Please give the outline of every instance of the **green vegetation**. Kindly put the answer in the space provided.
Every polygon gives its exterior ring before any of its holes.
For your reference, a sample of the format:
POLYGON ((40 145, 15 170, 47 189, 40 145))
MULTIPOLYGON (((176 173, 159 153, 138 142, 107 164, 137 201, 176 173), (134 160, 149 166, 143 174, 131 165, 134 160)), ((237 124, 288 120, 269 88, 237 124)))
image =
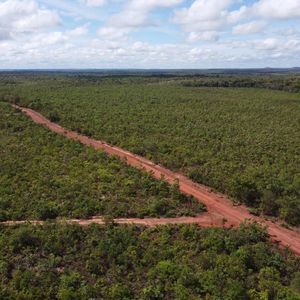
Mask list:
POLYGON ((194 199, 180 193, 176 185, 170 186, 163 180, 153 180, 149 174, 137 170, 114 158, 108 157, 105 153, 94 150, 53 133, 39 125, 34 124, 30 119, 6 103, 0 103, 0 221, 11 220, 42 219, 53 219, 57 217, 72 217, 83 218, 95 215, 106 215, 120 217, 169 216, 194 215, 203 211, 204 207, 194 199))
POLYGON ((66 127, 90 136, 107 141, 149 158, 170 168, 181 171, 194 180, 226 193, 235 199, 251 206, 254 213, 279 217, 294 225, 300 225, 300 175, 299 171, 300 119, 300 94, 253 88, 236 88, 192 87, 197 85, 226 86, 263 86, 274 88, 278 80, 282 85, 289 81, 291 86, 296 87, 300 76, 271 76, 263 77, 231 76, 174 77, 166 78, 153 77, 143 78, 128 77, 103 78, 96 76, 62 76, 40 75, 26 79, 22 76, 2 76, 0 92, 4 100, 19 101, 24 105, 34 108, 50 118, 54 118, 66 127), (231 83, 226 85, 222 81, 231 83), (268 86, 272 83, 274 87, 268 86))
POLYGON ((250 227, 243 225, 238 229, 202 229, 196 226, 165 226, 153 229, 146 229, 141 227, 112 225, 83 227, 67 225, 48 224, 43 226, 0 227, 0 299, 113 299, 215 299, 242 300, 286 299, 295 300, 300 299, 299 289, 300 273, 300 260, 287 252, 280 253, 266 238, 266 233, 260 228, 254 225, 250 227))
MULTIPOLYGON (((111 217, 175 216, 199 214, 205 208, 190 197, 181 194, 176 185, 170 186, 163 180, 154 180, 147 174, 130 167, 117 159, 50 132, 38 125, 6 103, 0 102, 0 221, 30 219, 83 218, 95 215, 106 215, 106 226, 93 225, 84 227, 48 221, 42 226, 27 224, 16 226, 0 226, 0 299, 57 299, 61 300, 86 299, 132 299, 281 300, 300 300, 300 259, 286 250, 279 250, 269 239, 265 230, 256 224, 251 225, 243 224, 237 229, 213 228, 202 229, 194 225, 166 226, 151 228, 112 224, 111 217)), ((0 75, 0 101, 20 103, 41 112, 51 120, 71 129, 121 146, 188 175, 195 180, 225 192, 250 206, 253 213, 279 216, 292 224, 300 224, 299 127, 299 94, 250 88, 198 88, 194 77, 102 78, 98 76, 32 75, 0 75)))
POLYGON ((176 80, 176 82, 189 87, 234 87, 241 88, 239 87, 258 88, 265 88, 277 90, 282 90, 290 92, 300 92, 300 74, 288 75, 272 75, 259 75, 255 76, 251 75, 222 75, 193 77, 181 78, 176 80))

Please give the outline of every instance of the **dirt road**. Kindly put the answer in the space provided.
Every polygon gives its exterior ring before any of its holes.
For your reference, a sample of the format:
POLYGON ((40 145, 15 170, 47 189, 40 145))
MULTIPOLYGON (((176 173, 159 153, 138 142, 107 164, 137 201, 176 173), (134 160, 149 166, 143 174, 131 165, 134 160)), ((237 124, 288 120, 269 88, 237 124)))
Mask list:
MULTIPOLYGON (((222 227, 222 223, 220 220, 219 225, 215 225, 216 221, 213 216, 209 213, 202 213, 201 215, 194 217, 189 217, 167 218, 145 218, 141 219, 137 218, 124 218, 114 219, 114 223, 121 224, 132 224, 141 225, 149 227, 153 227, 161 225, 174 224, 197 224, 203 227, 209 227, 213 226, 218 227, 222 227)), ((54 220, 57 222, 71 224, 78 224, 83 226, 87 226, 93 224, 105 224, 105 219, 101 216, 96 216, 90 219, 66 219, 68 220, 60 219, 54 220)), ((10 221, 0 223, 6 225, 17 225, 24 224, 28 223, 36 225, 40 225, 46 223, 43 221, 32 220, 30 221, 10 221)))
MULTIPOLYGON (((289 247, 295 254, 300 255, 300 234, 296 231, 285 228, 276 223, 268 221, 250 214, 245 206, 234 206, 229 198, 219 193, 213 192, 208 187, 195 183, 183 175, 173 172, 142 157, 117 147, 108 144, 102 141, 95 140, 64 128, 57 124, 50 121, 34 110, 17 106, 13 106, 29 116, 35 122, 45 126, 52 131, 78 141, 85 145, 93 147, 95 149, 103 150, 110 155, 114 155, 126 161, 130 165, 151 173, 153 177, 158 178, 164 177, 169 183, 179 182, 180 189, 183 193, 191 195, 207 206, 209 214, 209 222, 205 223, 207 220, 201 223, 200 218, 198 222, 194 219, 187 218, 185 223, 199 223, 202 226, 222 226, 223 223, 226 227, 237 226, 242 222, 246 220, 255 221, 267 227, 272 240, 278 242, 282 246, 289 247)), ((157 219, 164 223, 159 224, 165 224, 169 221, 161 221, 167 219, 157 219)), ((136 220, 137 224, 142 224, 142 220, 136 220)), ((178 224, 180 220, 177 222, 173 219, 171 222, 178 224)))

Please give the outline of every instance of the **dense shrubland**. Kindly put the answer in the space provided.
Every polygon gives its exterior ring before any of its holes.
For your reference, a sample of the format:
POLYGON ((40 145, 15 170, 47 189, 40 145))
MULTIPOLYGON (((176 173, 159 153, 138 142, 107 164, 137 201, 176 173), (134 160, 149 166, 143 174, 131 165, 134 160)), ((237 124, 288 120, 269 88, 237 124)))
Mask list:
POLYGON ((285 299, 295 300, 300 299, 300 260, 287 252, 281 252, 268 242, 265 231, 254 225, 250 227, 243 225, 238 229, 202 229, 196 226, 166 226, 153 229, 146 229, 141 227, 108 225, 104 226, 95 225, 88 227, 49 224, 44 226, 25 225, 18 227, 0 227, 0 299, 9 299, 133 299, 226 299, 230 300, 285 299))
MULTIPOLYGON (((20 100, 22 104, 40 111, 49 118, 57 120, 66 127, 120 146, 147 157, 170 168, 184 172, 194 180, 212 187, 231 196, 236 200, 251 206, 253 213, 279 217, 296 226, 300 223, 300 197, 299 150, 300 98, 298 94, 264 89, 244 88, 206 88, 182 87, 183 78, 135 78, 129 77, 104 79, 92 77, 90 81, 88 75, 82 78, 61 76, 55 77, 47 76, 29 80, 20 78, 7 80, 1 86, 0 93, 11 101, 20 100)), ((224 79, 213 76, 208 82, 224 79)), ((252 77, 252 81, 260 81, 256 77, 252 77)), ((274 75, 272 81, 278 80, 274 75)), ((285 80, 292 80, 287 76, 285 80)))
POLYGON ((139 171, 114 158, 108 157, 105 153, 94 150, 55 134, 34 123, 27 117, 7 104, 0 101, 0 221, 11 220, 38 219, 53 219, 57 217, 87 217, 95 215, 106 215, 118 217, 168 216, 193 215, 203 212, 203 206, 194 199, 180 193, 176 185, 170 186, 163 180, 153 180, 150 175, 139 171))
MULTIPOLYGON (((183 87, 177 79, 135 78, 100 79, 96 76, 72 77, 45 75, 31 76, 0 76, 0 100, 26 105, 40 111, 50 119, 72 129, 116 144, 187 174, 193 179, 226 192, 253 207, 253 212, 279 216, 294 224, 300 223, 299 180, 299 95, 255 89, 227 89, 183 87)), ((237 229, 203 229, 192 225, 151 228, 111 224, 108 217, 106 226, 93 225, 88 227, 58 223, 47 223, 43 226, 0 226, 0 299, 161 299, 300 300, 300 260, 286 250, 280 250, 270 242, 265 230, 256 225, 242 225, 237 229)), ((179 193, 177 186, 170 186, 162 180, 157 181, 115 159, 54 134, 31 122, 28 118, 4 103, 0 103, 0 220, 16 219, 53 219, 57 217, 86 217, 97 214, 113 216, 171 216, 195 214, 202 211, 202 206, 190 198, 179 193)))
POLYGON ((191 77, 175 79, 176 82, 188 87, 234 87, 239 88, 243 87, 250 88, 264 88, 276 90, 281 90, 291 92, 300 92, 300 75, 298 74, 296 75, 259 75, 255 76, 239 75, 233 75, 229 76, 227 75, 203 76, 197 76, 191 77))

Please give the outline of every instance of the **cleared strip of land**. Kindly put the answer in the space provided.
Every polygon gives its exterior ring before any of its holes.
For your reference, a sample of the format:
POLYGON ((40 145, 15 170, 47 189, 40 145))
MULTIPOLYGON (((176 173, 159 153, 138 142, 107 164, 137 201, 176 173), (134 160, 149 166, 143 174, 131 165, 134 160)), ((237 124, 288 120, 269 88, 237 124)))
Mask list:
MULTIPOLYGON (((80 142, 95 149, 103 150, 110 155, 114 155, 126 161, 128 164, 151 173, 156 178, 164 177, 169 183, 178 182, 181 191, 194 197, 207 206, 209 215, 203 216, 204 220, 207 216, 209 220, 208 224, 205 220, 201 225, 201 217, 196 222, 196 218, 154 219, 149 224, 141 223, 148 219, 125 219, 120 219, 119 223, 128 223, 132 223, 151 226, 167 224, 178 224, 197 223, 200 225, 205 226, 237 226, 242 222, 246 220, 253 222, 257 222, 267 227, 269 233, 273 241, 279 242, 281 246, 289 247, 294 253, 300 255, 300 235, 297 231, 285 228, 274 222, 267 221, 262 218, 251 215, 245 206, 234 206, 229 198, 224 195, 211 191, 208 187, 195 183, 183 175, 173 172, 142 157, 117 147, 108 144, 102 141, 99 141, 66 129, 57 124, 50 121, 36 111, 18 106, 13 106, 27 114, 35 122, 45 126, 54 132, 61 134, 69 138, 80 142), (185 220, 184 222, 180 222, 180 219, 185 220)), ((78 224, 87 225, 83 222, 90 222, 94 219, 77 221, 78 224)), ((103 219, 100 219, 99 223, 103 222, 103 219)))
MULTIPOLYGON (((218 218, 209 213, 204 213, 200 215, 195 217, 189 217, 167 218, 121 218, 110 220, 108 220, 104 217, 100 216, 96 216, 90 219, 58 219, 54 221, 57 222, 71 224, 78 224, 83 226, 87 226, 93 224, 98 224, 102 225, 108 222, 112 222, 118 224, 129 224, 142 225, 148 227, 153 227, 161 225, 184 224, 196 224, 202 227, 212 227, 210 226, 222 227, 222 220, 217 221, 218 218), (218 222, 218 226, 216 225, 218 222)), ((29 223, 35 225, 43 225, 46 221, 31 220, 33 221, 7 221, 0 224, 7 225, 20 225, 29 223)))

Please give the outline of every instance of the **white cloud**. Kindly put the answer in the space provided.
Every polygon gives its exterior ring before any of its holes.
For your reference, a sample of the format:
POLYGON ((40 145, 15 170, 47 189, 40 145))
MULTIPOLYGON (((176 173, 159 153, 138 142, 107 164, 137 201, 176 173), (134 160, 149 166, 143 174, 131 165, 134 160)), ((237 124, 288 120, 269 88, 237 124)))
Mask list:
POLYGON ((299 20, 295 19, 299 14, 300 1, 254 0, 249 4, 244 4, 250 1, 230 0, 122 0, 100 1, 78 0, 0 0, 0 68, 11 67, 25 67, 70 68, 74 67, 111 68, 146 68, 150 67, 173 68, 249 67, 263 67, 267 65, 286 66, 299 65, 300 49, 299 20), (148 27, 142 41, 136 40, 129 34, 136 30, 141 30, 148 27), (99 26, 99 21, 104 25, 94 34, 94 28, 99 26), (158 10, 169 8, 166 15, 158 10), (154 42, 149 42, 148 32, 152 31, 151 38, 154 42), (104 2, 108 5, 104 9, 98 9, 104 2), (60 17, 65 18, 64 22, 67 27, 63 27, 60 17), (185 3, 188 7, 178 6, 185 3), (170 21, 168 14, 173 16, 170 21), (250 35, 241 38, 240 35, 250 35), (164 36, 168 42, 163 41, 164 36))
POLYGON ((39 35, 33 40, 28 41, 24 40, 24 43, 16 48, 16 42, 6 42, 0 43, 0 52, 4 54, 0 58, 0 64, 2 68, 6 66, 17 67, 29 67, 33 65, 37 67, 68 68, 68 67, 117 68, 144 68, 148 67, 175 68, 205 68, 216 67, 249 66, 265 66, 272 63, 278 65, 278 58, 285 60, 300 54, 300 47, 299 42, 291 40, 258 40, 254 42, 236 43, 226 45, 218 43, 204 47, 192 47, 186 44, 161 44, 155 45, 143 42, 127 43, 108 42, 98 39, 79 47, 69 42, 65 35, 61 33, 57 33, 51 36, 46 34, 39 35), (44 43, 42 48, 40 43, 44 43))
POLYGON ((160 66, 162 68, 200 68, 244 66, 261 67, 274 64, 278 66, 279 64, 288 61, 295 61, 300 54, 300 41, 296 39, 282 38, 271 38, 239 41, 235 40, 210 44, 203 46, 194 46, 182 43, 176 44, 169 43, 153 44, 145 42, 139 42, 129 43, 125 41, 110 41, 99 39, 86 40, 85 43, 75 43, 72 36, 67 32, 40 33, 29 39, 25 37, 18 41, 0 41, 0 50, 3 54, 0 58, 0 64, 2 68, 6 66, 19 67, 29 67, 33 65, 39 67, 66 68, 70 67, 115 68, 143 68, 160 66))
POLYGON ((267 38, 267 39, 260 41, 255 41, 254 44, 257 49, 264 50, 274 50, 278 48, 279 44, 279 40, 274 38, 267 38))
POLYGON ((199 40, 210 41, 217 41, 219 38, 218 32, 214 31, 206 31, 202 32, 191 32, 188 37, 187 40, 190 42, 195 42, 199 40))
POLYGON ((255 3, 254 3, 252 7, 250 7, 252 15, 253 14, 264 18, 277 19, 288 19, 300 17, 300 1, 298 0, 261 0, 255 3))
POLYGON ((234 24, 242 20, 243 19, 247 19, 248 17, 248 8, 245 6, 241 6, 238 10, 234 10, 229 12, 227 18, 227 19, 230 24, 234 24))
POLYGON ((245 24, 240 24, 234 27, 232 31, 234 35, 242 35, 253 34, 262 32, 266 25, 266 22, 262 21, 251 21, 253 22, 243 23, 245 24))
POLYGON ((84 0, 84 2, 87 6, 94 7, 98 7, 103 6, 106 2, 106 0, 84 0))
POLYGON ((149 0, 145 1, 137 0, 130 0, 128 4, 126 5, 124 10, 110 17, 107 23, 104 27, 100 28, 98 32, 100 36, 111 39, 126 37, 131 31, 141 27, 147 26, 154 25, 153 21, 148 19, 148 14, 153 10, 157 8, 166 8, 171 7, 177 5, 183 1, 181 0, 149 0))
POLYGON ((69 31, 68 34, 73 37, 78 37, 86 35, 88 32, 89 25, 88 23, 81 26, 77 27, 72 30, 69 31))
POLYGON ((36 35, 30 39, 30 41, 26 44, 24 45, 29 45, 29 47, 39 48, 42 47, 56 45, 65 43, 68 39, 68 38, 64 33, 60 32, 52 32, 50 33, 44 33, 36 35))
POLYGON ((8 0, 0 3, 0 30, 5 32, 10 36, 15 33, 29 32, 48 28, 56 26, 60 24, 60 19, 57 13, 40 7, 35 0, 8 0))
POLYGON ((280 53, 283 55, 292 55, 296 53, 299 53, 300 49, 300 40, 290 39, 267 38, 267 39, 262 40, 258 40, 251 42, 250 42, 256 49, 265 51, 272 54, 280 53))
POLYGON ((104 16, 103 9, 99 11, 98 7, 90 6, 89 7, 85 1, 86 0, 36 0, 40 3, 46 5, 46 6, 56 10, 59 11, 60 15, 65 16, 67 16, 76 19, 76 20, 81 19, 98 21, 102 21, 104 20, 104 16))
POLYGON ((44 10, 37 10, 34 14, 22 17, 14 22, 12 24, 15 29, 20 32, 36 30, 43 28, 47 28, 59 25, 59 19, 57 15, 50 11, 44 10))
POLYGON ((230 10, 231 5, 238 1, 228 0, 194 0, 190 6, 176 10, 173 17, 173 21, 181 26, 182 30, 188 34, 187 41, 210 40, 217 40, 221 32, 225 32, 233 26, 232 33, 236 35, 245 35, 249 34, 260 33, 271 20, 276 19, 282 20, 300 17, 300 0, 258 0, 250 5, 243 5, 234 10, 230 10), (236 23, 243 22, 240 24, 236 23))
POLYGON ((183 8, 176 11, 173 18, 173 21, 181 25, 185 31, 195 32, 198 31, 212 31, 220 29, 226 22, 226 18, 228 14, 227 8, 232 4, 233 0, 195 0, 189 8, 183 8))
POLYGON ((287 20, 296 18, 300 17, 300 0, 259 0, 248 6, 245 5, 241 6, 238 10, 232 11, 229 16, 229 19, 234 22, 241 21, 239 20, 250 18, 260 18, 264 20, 287 20))
POLYGON ((112 27, 106 26, 108 27, 103 27, 98 30, 98 34, 103 38, 109 40, 117 40, 121 39, 126 38, 129 33, 130 33, 131 29, 127 27, 121 28, 112 27))

